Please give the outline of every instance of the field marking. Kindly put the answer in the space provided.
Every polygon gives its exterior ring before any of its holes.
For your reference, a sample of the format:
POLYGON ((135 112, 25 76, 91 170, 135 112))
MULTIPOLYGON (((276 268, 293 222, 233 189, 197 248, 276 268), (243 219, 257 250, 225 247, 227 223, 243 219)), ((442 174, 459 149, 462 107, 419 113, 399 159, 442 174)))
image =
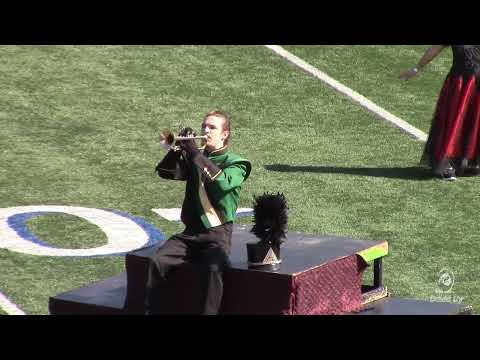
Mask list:
POLYGON ((417 139, 425 142, 427 139, 427 134, 411 125, 405 121, 382 108, 360 94, 337 81, 318 69, 314 67, 298 57, 277 45, 264 45, 268 48, 297 66, 311 74, 333 88, 337 91, 347 96, 367 110, 373 113, 411 135, 417 139))
POLYGON ((165 237, 160 233, 155 233, 151 227, 145 227, 138 223, 138 219, 116 211, 99 209, 59 205, 34 205, 6 208, 0 208, 0 249, 7 249, 11 251, 33 255, 50 256, 80 256, 84 257, 121 254, 146 246, 151 243, 152 237, 161 240, 165 237), (38 238, 28 230, 26 223, 32 216, 44 215, 49 213, 65 213, 79 217, 99 227, 104 233, 107 239, 107 244, 91 248, 74 249, 56 248, 38 238))
MULTIPOLYGON (((178 222, 181 221, 180 214, 181 216, 181 208, 160 208, 156 209, 152 209, 152 211, 169 221, 174 221, 178 222)), ((238 208, 236 213, 236 217, 239 217, 237 218, 252 216, 253 214, 253 209, 251 208, 238 208)))
POLYGON ((0 307, 10 315, 26 315, 21 309, 7 298, 4 294, 0 292, 0 307))

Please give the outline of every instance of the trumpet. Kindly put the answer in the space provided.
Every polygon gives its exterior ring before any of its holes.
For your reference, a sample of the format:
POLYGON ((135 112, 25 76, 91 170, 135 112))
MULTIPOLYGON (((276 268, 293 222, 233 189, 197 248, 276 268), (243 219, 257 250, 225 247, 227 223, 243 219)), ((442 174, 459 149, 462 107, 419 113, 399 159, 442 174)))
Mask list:
POLYGON ((206 140, 208 136, 202 135, 204 136, 176 136, 172 131, 168 130, 165 130, 160 133, 160 145, 164 148, 168 150, 172 149, 176 151, 180 149, 179 146, 175 146, 174 144, 178 141, 196 140, 199 139, 206 140))

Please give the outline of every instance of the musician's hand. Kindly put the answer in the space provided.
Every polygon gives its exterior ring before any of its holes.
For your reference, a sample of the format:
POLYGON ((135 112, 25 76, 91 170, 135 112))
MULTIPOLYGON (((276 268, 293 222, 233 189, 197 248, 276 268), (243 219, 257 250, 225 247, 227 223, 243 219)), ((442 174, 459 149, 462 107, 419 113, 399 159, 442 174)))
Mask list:
MULTIPOLYGON (((180 147, 181 149, 187 151, 185 152, 189 153, 194 150, 194 147, 196 150, 196 146, 194 140, 190 140, 192 141, 177 141, 176 140, 175 145, 180 147)), ((192 137, 196 136, 196 135, 195 131, 191 128, 189 127, 185 127, 179 132, 178 136, 185 137, 187 137, 192 136, 192 137)))
POLYGON ((179 132, 178 136, 184 137, 189 136, 196 136, 196 135, 195 131, 191 128, 189 127, 185 127, 179 132))
POLYGON ((197 148, 195 141, 192 139, 193 140, 188 140, 178 141, 180 147, 187 152, 187 154, 191 155, 199 151, 197 148))

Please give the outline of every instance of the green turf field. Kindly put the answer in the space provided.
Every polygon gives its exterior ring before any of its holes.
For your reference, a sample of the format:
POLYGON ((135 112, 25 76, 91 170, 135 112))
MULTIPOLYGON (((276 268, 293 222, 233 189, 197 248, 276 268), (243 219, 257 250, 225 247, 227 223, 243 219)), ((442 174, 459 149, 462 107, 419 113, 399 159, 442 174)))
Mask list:
POLYGON ((407 82, 398 78, 401 72, 415 66, 428 46, 413 45, 391 46, 363 45, 345 46, 285 46, 285 48, 304 60, 323 71, 342 83, 363 95, 385 109, 428 134, 432 115, 442 83, 450 68, 452 58, 450 49, 445 49, 426 67, 415 77, 407 82))
MULTIPOLYGON (((268 191, 282 191, 290 202, 290 230, 389 241, 390 254, 384 261, 384 281, 394 295, 427 300, 436 295, 438 272, 446 266, 455 276, 454 294, 480 311, 480 286, 476 278, 479 250, 476 200, 479 178, 463 178, 452 184, 433 179, 418 164, 423 144, 371 114, 263 46, 2 46, 0 50, 0 143, 2 151, 0 202, 2 208, 29 205, 64 205, 114 209, 142 217, 169 235, 182 229, 180 225, 161 218, 150 209, 181 207, 183 183, 161 181, 152 170, 164 153, 158 145, 158 132, 166 127, 176 131, 187 125, 198 129, 202 116, 211 109, 221 108, 233 114, 232 149, 253 161, 252 175, 245 184, 240 207, 251 207, 253 196, 268 191)), ((417 63, 426 46, 285 46, 288 50, 427 133, 438 92, 449 67, 449 49, 417 78, 407 83, 398 79, 399 72, 417 63)), ((125 268, 121 257, 91 258, 67 258, 27 255, 0 249, 0 290, 28 314, 48 314, 48 297, 121 272, 125 268)), ((104 233, 91 223, 70 215, 52 214, 28 220, 30 230, 53 245, 72 249, 99 246, 106 241, 104 233)))

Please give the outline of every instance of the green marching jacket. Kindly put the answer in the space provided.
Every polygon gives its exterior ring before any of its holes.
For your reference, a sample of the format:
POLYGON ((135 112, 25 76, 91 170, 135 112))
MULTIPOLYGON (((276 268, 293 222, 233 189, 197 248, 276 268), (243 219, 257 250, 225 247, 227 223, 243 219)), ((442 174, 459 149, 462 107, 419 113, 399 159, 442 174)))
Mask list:
POLYGON ((185 196, 182 207, 181 219, 187 228, 198 230, 210 228, 234 221, 239 202, 242 184, 249 177, 251 170, 251 163, 231 151, 226 147, 210 152, 198 153, 192 157, 184 151, 176 151, 170 150, 157 166, 156 171, 160 177, 171 180, 186 180, 185 196))

